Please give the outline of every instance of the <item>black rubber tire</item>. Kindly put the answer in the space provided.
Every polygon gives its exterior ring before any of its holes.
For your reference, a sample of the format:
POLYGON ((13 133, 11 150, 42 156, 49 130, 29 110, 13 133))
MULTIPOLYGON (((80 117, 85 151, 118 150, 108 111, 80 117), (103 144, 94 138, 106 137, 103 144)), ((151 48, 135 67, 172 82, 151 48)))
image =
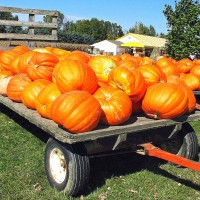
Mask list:
POLYGON ((74 196, 78 195, 87 183, 89 179, 90 168, 89 159, 85 154, 85 151, 82 144, 64 144, 54 139, 50 138, 47 143, 46 145, 45 154, 44 160, 45 164, 46 175, 50 185, 60 191, 64 191, 67 195, 74 196), (58 149, 63 153, 66 164, 66 175, 64 181, 61 183, 59 183, 54 179, 50 169, 50 158, 51 152, 56 149, 58 149))
POLYGON ((178 132, 176 136, 174 138, 167 141, 160 145, 160 148, 168 152, 187 158, 191 160, 195 160, 197 157, 199 152, 199 148, 198 139, 194 130, 188 123, 184 123, 180 132, 178 132))

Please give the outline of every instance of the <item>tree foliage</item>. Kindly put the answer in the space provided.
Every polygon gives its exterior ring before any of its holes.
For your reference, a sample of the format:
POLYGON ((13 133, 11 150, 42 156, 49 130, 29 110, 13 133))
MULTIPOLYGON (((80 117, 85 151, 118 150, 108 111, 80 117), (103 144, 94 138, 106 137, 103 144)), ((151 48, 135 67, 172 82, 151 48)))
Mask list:
POLYGON ((174 58, 179 59, 186 57, 191 53, 199 53, 200 49, 200 5, 198 1, 188 0, 180 0, 179 2, 175 1, 175 7, 174 11, 170 5, 165 5, 165 9, 163 12, 167 20, 168 30, 169 28, 167 37, 168 41, 167 43, 166 50, 168 55, 174 58))
POLYGON ((156 36, 156 32, 154 27, 151 25, 149 27, 145 26, 142 22, 136 22, 134 26, 129 29, 129 32, 134 33, 147 35, 152 36, 156 36))
MULTIPOLYGON (((3 33, 14 33, 21 32, 22 28, 17 26, 10 26, 0 25, 0 32, 3 33)), ((11 20, 18 21, 18 17, 17 15, 13 16, 10 12, 0 12, 0 19, 3 20, 11 20)))
POLYGON ((89 35, 94 38, 94 42, 96 42, 107 39, 115 39, 123 35, 122 27, 115 23, 110 23, 112 22, 101 20, 96 19, 98 18, 93 18, 89 20, 79 20, 74 23, 72 22, 68 22, 64 24, 64 29, 67 33, 71 33, 84 34, 89 35))

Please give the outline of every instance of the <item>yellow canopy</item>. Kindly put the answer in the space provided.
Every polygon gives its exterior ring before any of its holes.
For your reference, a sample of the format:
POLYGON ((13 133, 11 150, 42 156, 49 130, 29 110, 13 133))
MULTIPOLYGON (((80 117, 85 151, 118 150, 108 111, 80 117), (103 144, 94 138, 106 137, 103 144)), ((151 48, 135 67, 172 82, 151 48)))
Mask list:
POLYGON ((121 44, 122 47, 143 47, 145 46, 141 43, 133 42, 134 41, 130 42, 129 42, 121 44))

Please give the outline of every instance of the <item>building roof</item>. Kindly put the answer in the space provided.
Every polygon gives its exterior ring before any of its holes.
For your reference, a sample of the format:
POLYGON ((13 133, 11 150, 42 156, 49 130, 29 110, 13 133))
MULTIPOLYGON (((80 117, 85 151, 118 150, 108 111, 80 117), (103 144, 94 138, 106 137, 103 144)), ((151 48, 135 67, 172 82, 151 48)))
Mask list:
POLYGON ((160 48, 165 46, 166 40, 167 39, 163 38, 155 37, 146 35, 131 33, 129 33, 117 39, 117 41, 119 41, 124 38, 126 37, 130 37, 131 36, 138 40, 139 41, 145 46, 143 47, 158 47, 160 48))

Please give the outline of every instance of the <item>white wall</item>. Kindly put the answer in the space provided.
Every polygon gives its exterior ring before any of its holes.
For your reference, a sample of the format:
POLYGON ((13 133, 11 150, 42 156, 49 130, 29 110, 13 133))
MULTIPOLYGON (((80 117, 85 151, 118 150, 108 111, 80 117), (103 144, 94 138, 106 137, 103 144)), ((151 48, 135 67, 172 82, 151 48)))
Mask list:
POLYGON ((93 47, 99 49, 100 51, 111 52, 114 54, 112 55, 116 55, 117 51, 117 45, 114 45, 116 44, 110 42, 106 40, 99 42, 92 45, 93 47))

